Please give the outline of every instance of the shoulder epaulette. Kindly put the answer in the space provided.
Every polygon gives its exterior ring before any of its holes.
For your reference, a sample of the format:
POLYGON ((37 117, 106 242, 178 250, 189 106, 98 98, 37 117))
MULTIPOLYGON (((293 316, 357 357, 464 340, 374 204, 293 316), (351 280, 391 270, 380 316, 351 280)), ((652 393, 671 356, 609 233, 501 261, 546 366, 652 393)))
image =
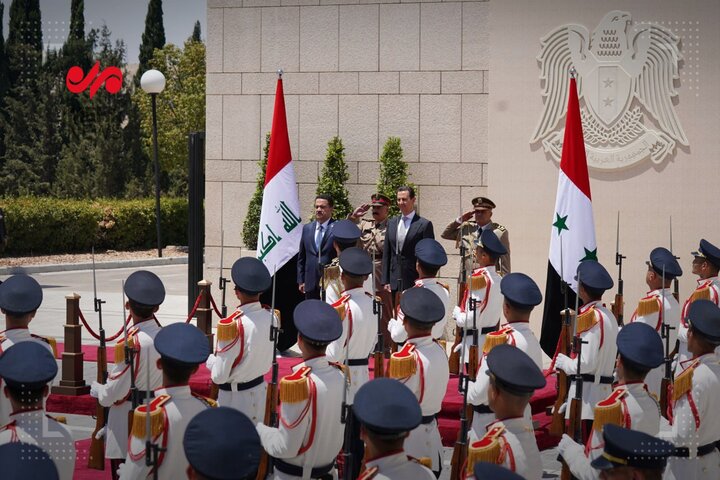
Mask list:
POLYGON ((471 278, 470 287, 472 291, 479 290, 483 289, 487 287, 487 279, 482 270, 478 272, 472 274, 471 278))
POLYGON ((438 281, 437 284, 441 286, 445 289, 449 291, 449 285, 445 283, 441 282, 438 281))
POLYGON ((679 399, 692 389, 692 384, 694 369, 698 366, 699 362, 695 361, 687 368, 683 372, 676 376, 673 385, 673 401, 677 401, 679 399))
POLYGON ((214 400, 211 398, 200 395, 194 392, 191 392, 192 396, 202 402, 210 408, 216 408, 218 405, 218 401, 214 400))
MULTIPOLYGON (((274 311, 275 313, 275 318, 276 316, 278 322, 281 323, 281 314, 280 310, 276 308, 274 311)), ((270 305, 262 304, 262 308, 269 312, 273 311, 272 310, 272 308, 270 305)))
POLYGON ((637 317, 645 316, 657 313, 660 311, 660 306, 658 297, 652 295, 652 296, 641 299, 638 304, 637 311, 637 317))
POLYGON ((308 377, 311 371, 311 367, 303 366, 291 375, 286 376, 281 379, 279 387, 279 393, 280 401, 284 403, 296 403, 304 401, 309 398, 309 392, 308 377))
POLYGON ((56 422, 66 425, 67 423, 67 417, 63 415, 54 416, 52 415, 46 414, 45 416, 49 419, 53 420, 56 422))
POLYGON ((134 337, 128 331, 128 337, 119 341, 115 346, 114 357, 114 363, 119 364, 125 362, 125 351, 126 341, 129 348, 134 349, 135 343, 134 337))
POLYGON ((331 264, 325 268, 323 276, 327 282, 333 281, 339 279, 340 275, 340 269, 338 264, 331 264))
POLYGON ((593 306, 583 313, 578 315, 576 323, 577 329, 578 334, 582 333, 590 329, 598 323, 598 317, 596 313, 595 307, 593 306))
POLYGON ((408 456, 408 460, 414 463, 416 463, 425 467, 431 470, 432 470, 432 459, 429 457, 423 457, 415 458, 417 457, 408 456))
POLYGON ((701 300, 702 299, 707 300, 711 300, 710 285, 700 288, 696 289, 692 294, 690 298, 691 303, 697 300, 701 300))
POLYGON ((370 480, 376 476, 379 471, 378 467, 376 466, 372 466, 374 467, 367 468, 359 475, 358 480, 370 480))
POLYGON ((483 345, 483 353, 487 354, 495 347, 507 343, 508 333, 512 331, 512 327, 508 326, 497 331, 490 332, 486 335, 484 344, 483 345))
MULTIPOLYGON (((163 406, 171 397, 168 395, 164 394, 156 397, 150 402, 150 418, 151 438, 155 438, 164 431, 165 415, 163 406)), ((147 405, 143 404, 136 408, 133 415, 132 432, 132 436, 139 439, 145 439, 148 433, 147 430, 147 405)))
POLYGON ((624 415, 622 409, 622 404, 621 400, 627 392, 626 388, 621 386, 616 388, 609 397, 597 403, 594 410, 594 419, 593 428, 598 432, 602 432, 604 425, 609 424, 620 426, 624 426, 624 415))
POLYGON ((468 475, 472 476, 473 467, 477 462, 482 461, 497 464, 503 463, 502 446, 500 442, 500 438, 505 430, 504 424, 500 423, 494 426, 480 439, 470 444, 468 447, 467 461, 468 475))
POLYGON ((498 223, 493 222, 492 225, 493 229, 498 230, 502 231, 500 232, 504 232, 508 229, 503 225, 498 223))
POLYGON ((243 316, 242 310, 238 309, 229 316, 218 321, 216 334, 217 340, 225 342, 232 341, 239 336, 237 325, 237 320, 243 316))
POLYGON ((388 368, 390 378, 406 378, 415 374, 417 369, 416 360, 415 345, 410 343, 405 343, 404 347, 399 351, 392 354, 389 361, 388 368))
POLYGON ((347 307, 346 304, 350 297, 347 295, 342 295, 337 301, 332 304, 332 306, 337 312, 341 319, 345 319, 345 312, 347 307))
POLYGON ((57 357, 58 355, 57 346, 57 342, 55 338, 53 337, 47 337, 34 334, 31 334, 31 337, 35 338, 42 341, 46 343, 50 346, 52 350, 53 356, 57 357))

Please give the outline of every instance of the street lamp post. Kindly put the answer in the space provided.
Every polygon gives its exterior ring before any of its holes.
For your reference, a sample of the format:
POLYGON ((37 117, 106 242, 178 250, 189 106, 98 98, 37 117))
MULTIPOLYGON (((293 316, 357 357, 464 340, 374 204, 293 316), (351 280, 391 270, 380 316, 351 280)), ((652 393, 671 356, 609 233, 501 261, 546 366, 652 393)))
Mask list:
POLYGON ((157 235, 157 241, 158 257, 162 257, 161 228, 160 217, 161 219, 160 200, 160 188, 157 131, 156 96, 164 90, 166 81, 164 75, 158 70, 152 69, 145 72, 141 78, 141 88, 151 96, 152 113, 153 147, 153 154, 155 177, 156 231, 157 235))

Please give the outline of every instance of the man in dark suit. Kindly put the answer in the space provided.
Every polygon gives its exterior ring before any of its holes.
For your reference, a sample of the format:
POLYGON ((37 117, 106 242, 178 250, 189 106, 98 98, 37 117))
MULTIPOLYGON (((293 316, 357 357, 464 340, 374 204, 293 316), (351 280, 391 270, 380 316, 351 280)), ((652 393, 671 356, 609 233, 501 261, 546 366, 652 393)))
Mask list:
POLYGON ((299 291, 304 294, 306 299, 319 299, 321 291, 320 282, 324 266, 330 263, 336 254, 333 244, 334 239, 332 233, 334 222, 332 218, 334 203, 332 198, 328 195, 318 195, 315 199, 315 220, 303 226, 302 234, 297 263, 297 281, 299 291))
POLYGON ((415 203, 416 199, 414 189, 408 186, 403 186, 397 189, 396 200, 402 215, 390 219, 387 226, 382 264, 383 272, 383 283, 385 290, 393 293, 392 297, 397 305, 397 294, 408 288, 412 287, 418 276, 416 269, 415 244, 423 238, 434 238, 434 234, 432 222, 419 216, 415 211, 415 203))

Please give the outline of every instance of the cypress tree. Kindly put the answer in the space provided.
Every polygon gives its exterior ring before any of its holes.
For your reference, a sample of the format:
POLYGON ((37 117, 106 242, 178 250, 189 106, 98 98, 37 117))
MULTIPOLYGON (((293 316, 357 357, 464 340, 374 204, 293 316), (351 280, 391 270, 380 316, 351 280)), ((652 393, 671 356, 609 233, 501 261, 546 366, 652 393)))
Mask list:
POLYGON ((194 25, 193 32, 190 38, 190 41, 195 42, 201 42, 201 25, 199 21, 200 20, 197 20, 194 25))
MULTIPOLYGON (((409 185, 415 187, 413 184, 408 183, 408 165, 403 159, 403 151, 400 137, 389 137, 384 145, 382 154, 379 160, 380 164, 380 170, 377 185, 377 191, 387 196, 391 199, 395 199, 396 195, 396 191, 400 186, 409 185)), ((390 216, 399 215, 399 210, 395 202, 392 200, 389 212, 390 216)))
MULTIPOLYGON (((4 28, 4 4, 0 2, 0 162, 1 162, 5 152, 4 142, 5 134, 3 118, 5 110, 5 103, 4 98, 10 86, 8 63, 7 56, 5 50, 5 44, 3 26, 4 28)), ((0 169, 1 168, 3 163, 0 163, 0 169)))
POLYGON ((41 18, 39 0, 13 0, 10 7, 9 16, 9 26, 8 39, 6 45, 10 83, 10 89, 22 81, 36 81, 42 58, 42 39, 41 18))
POLYGON ((138 80, 149 67, 149 63, 153 57, 154 50, 164 48, 166 41, 163 20, 162 0, 149 0, 148 9, 145 22, 145 30, 142 36, 142 42, 140 47, 139 62, 139 67, 136 76, 138 80))
POLYGON ((265 180, 270 142, 270 133, 267 133, 265 139, 265 145, 263 149, 263 158, 258 161, 259 170, 257 178, 255 191, 248 206, 247 214, 243 223, 243 227, 242 236, 245 247, 252 250, 257 249, 259 226, 261 214, 265 180))
POLYGON ((349 175, 347 165, 345 162, 345 154, 341 139, 337 135, 333 139, 328 142, 328 147, 326 157, 316 191, 316 195, 327 194, 333 198, 334 202, 334 210, 333 217, 337 219, 343 219, 353 211, 348 198, 348 191, 345 186, 349 179, 349 175))

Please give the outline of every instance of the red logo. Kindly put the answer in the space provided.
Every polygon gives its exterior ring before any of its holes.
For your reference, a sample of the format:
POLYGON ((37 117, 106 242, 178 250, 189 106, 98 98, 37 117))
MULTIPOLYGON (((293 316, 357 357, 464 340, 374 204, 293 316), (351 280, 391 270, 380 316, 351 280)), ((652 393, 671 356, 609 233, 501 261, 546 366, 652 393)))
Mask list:
POLYGON ((119 92, 122 86, 122 72, 119 68, 114 66, 108 67, 101 71, 99 62, 97 61, 85 77, 81 67, 75 66, 69 69, 66 78, 66 86, 70 92, 78 94, 90 87, 89 95, 91 99, 100 88, 104 84, 106 90, 112 94, 119 92))

